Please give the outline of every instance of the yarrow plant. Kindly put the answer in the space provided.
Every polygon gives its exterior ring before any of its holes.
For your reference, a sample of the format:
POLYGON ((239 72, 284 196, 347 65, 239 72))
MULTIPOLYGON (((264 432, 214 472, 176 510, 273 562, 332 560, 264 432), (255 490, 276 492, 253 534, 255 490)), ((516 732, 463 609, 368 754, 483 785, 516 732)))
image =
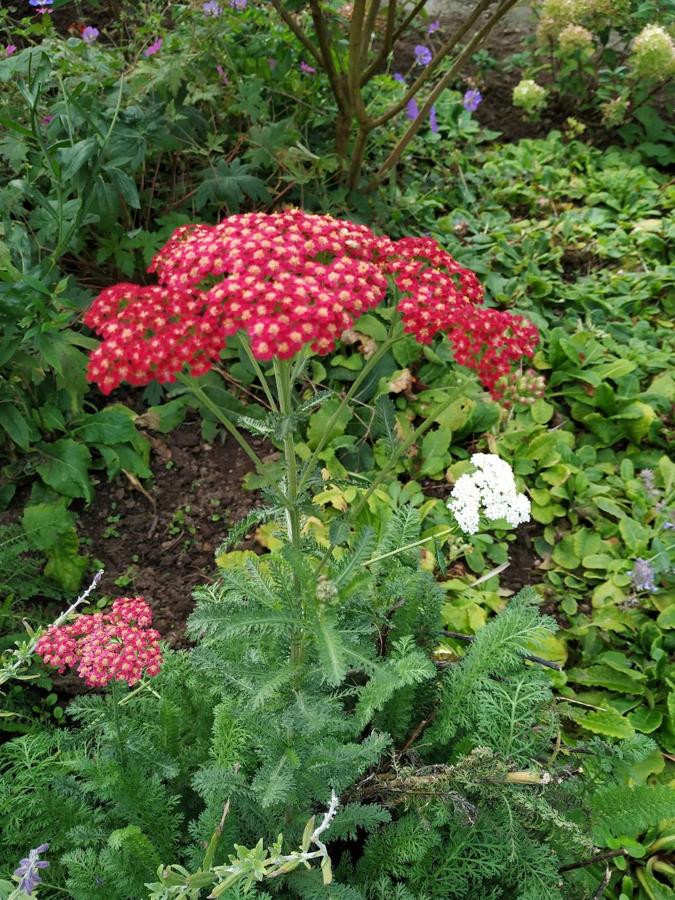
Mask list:
POLYGON ((522 318, 480 305, 484 293, 476 276, 458 263, 431 238, 405 238, 395 242, 359 224, 293 210, 276 213, 253 213, 229 217, 220 224, 180 226, 152 262, 149 271, 156 274, 160 284, 146 287, 123 283, 104 290, 95 300, 84 321, 105 339, 91 356, 87 375, 107 394, 124 381, 141 386, 152 380, 171 382, 187 367, 193 376, 204 374, 215 364, 228 337, 244 332, 258 360, 289 359, 307 346, 316 354, 330 353, 341 334, 352 326, 358 317, 382 303, 391 277, 399 293, 398 309, 406 332, 427 345, 439 331, 448 334, 458 363, 475 369, 486 388, 498 394, 497 381, 508 372, 512 362, 532 354, 538 339, 537 329, 522 318))
POLYGON ((144 673, 151 676, 159 674, 162 662, 162 652, 159 642, 159 633, 150 627, 152 620, 152 610, 142 597, 116 599, 109 613, 84 614, 77 617, 72 623, 51 628, 38 640, 35 651, 47 664, 57 668, 62 675, 68 667, 75 670, 90 687, 103 687, 113 681, 126 682, 129 686, 137 683, 144 673))
MULTIPOLYGON (((450 341, 456 362, 476 371, 481 382, 496 397, 500 397, 500 384, 514 362, 533 354, 539 336, 535 327, 521 317, 482 306, 483 290, 475 274, 459 264, 430 238, 405 238, 395 241, 358 224, 291 208, 281 212, 234 215, 217 225, 188 225, 179 227, 151 263, 149 271, 157 276, 158 285, 119 284, 102 291, 88 311, 84 321, 104 339, 90 357, 87 376, 107 394, 124 381, 135 385, 179 381, 219 420, 263 473, 264 465, 233 419, 212 400, 196 380, 215 366, 228 340, 238 340, 264 390, 272 419, 260 434, 276 435, 284 448, 285 479, 268 487, 286 516, 289 538, 296 548, 300 543, 302 490, 317 471, 317 462, 335 423, 371 371, 389 349, 407 333, 427 345, 441 332, 450 341), (296 405, 295 386, 308 355, 329 353, 362 315, 384 303, 389 293, 393 294, 387 315, 391 324, 386 338, 369 358, 336 409, 316 447, 300 468, 296 456, 292 422, 296 405), (273 361, 273 385, 260 365, 273 361)), ((434 414, 439 414, 466 392, 471 383, 460 374, 434 414)), ((432 425, 432 414, 391 454, 390 465, 432 425)), ((383 468, 367 491, 371 492, 389 473, 383 468)))
POLYGON ((455 485, 447 504, 462 531, 467 534, 476 534, 479 530, 482 516, 491 521, 504 519, 514 527, 530 520, 530 501, 525 495, 517 491, 513 471, 508 463, 495 455, 479 453, 472 455, 471 462, 476 468, 476 472, 461 475, 455 485))

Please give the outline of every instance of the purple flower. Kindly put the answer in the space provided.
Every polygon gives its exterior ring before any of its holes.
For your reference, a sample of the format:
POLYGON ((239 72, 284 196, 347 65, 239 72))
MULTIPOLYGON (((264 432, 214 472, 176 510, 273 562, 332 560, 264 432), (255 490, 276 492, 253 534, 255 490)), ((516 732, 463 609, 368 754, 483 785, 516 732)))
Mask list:
POLYGON ((433 105, 430 110, 429 117, 429 122, 432 133, 438 133, 439 129, 437 120, 436 109, 433 105))
POLYGON ((12 44, 10 44, 6 46, 5 51, 5 55, 8 57, 12 55, 16 52, 17 48, 17 46, 12 44))
POLYGON ((95 42, 98 37, 100 33, 98 29, 92 26, 86 26, 82 31, 81 36, 83 41, 88 44, 95 42))
POLYGON ((429 25, 427 29, 427 32, 430 36, 440 29, 440 20, 433 20, 429 25))
POLYGON ((147 47, 144 51, 144 56, 149 57, 159 52, 163 44, 163 38, 158 38, 157 40, 147 47))
POLYGON ((47 7, 53 5, 54 0, 29 0, 29 5, 33 7, 47 7))
POLYGON ((247 0, 231 0, 230 7, 239 11, 244 11, 247 7, 247 0))
POLYGON ((216 17, 221 14, 222 10, 217 0, 207 0, 209 1, 204 3, 202 8, 205 15, 207 16, 216 17))
POLYGON ((479 90, 475 89, 470 89, 465 92, 463 99, 463 105, 466 110, 472 113, 476 111, 483 99, 479 90))
POLYGON ((432 61, 432 53, 430 49, 423 45, 416 45, 414 49, 416 64, 426 66, 432 61))
POLYGON ((413 98, 408 101, 406 112, 407 118, 413 121, 418 118, 419 112, 417 101, 413 98))
POLYGON ((41 119, 41 123, 45 126, 47 126, 53 121, 55 117, 51 114, 47 114, 41 119))
POLYGON ((635 561, 634 567, 630 574, 632 579, 633 585, 637 591, 641 591, 656 592, 658 589, 654 581, 654 571, 649 561, 638 557, 635 561))
POLYGON ((216 67, 215 67, 220 79, 223 84, 228 85, 229 83, 229 79, 226 73, 221 65, 217 63, 216 67))
POLYGON ((301 60, 300 67, 301 71, 307 74, 316 74, 316 69, 305 62, 301 60))
POLYGON ((32 895, 33 891, 41 881, 39 870, 47 868, 50 862, 39 859, 40 855, 46 852, 50 846, 47 842, 38 847, 30 850, 28 856, 20 861, 18 868, 15 870, 14 875, 20 877, 18 889, 24 891, 27 895, 32 895))
POLYGON ((405 78, 402 74, 397 72, 393 74, 393 79, 398 82, 404 85, 406 84, 406 82, 405 78))

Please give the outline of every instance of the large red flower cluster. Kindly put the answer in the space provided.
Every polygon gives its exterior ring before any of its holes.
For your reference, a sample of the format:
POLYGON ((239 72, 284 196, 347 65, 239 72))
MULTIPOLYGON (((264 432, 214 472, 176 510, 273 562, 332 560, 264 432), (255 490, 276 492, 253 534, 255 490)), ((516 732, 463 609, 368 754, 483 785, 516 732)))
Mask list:
POLYGON ((157 675, 163 662, 158 631, 149 627, 152 622, 152 610, 142 597, 115 599, 110 612, 79 616, 70 624, 51 628, 37 641, 36 652, 48 664, 57 668, 61 674, 69 667, 76 670, 90 687, 102 687, 114 680, 127 682, 130 686, 139 681, 143 673, 152 676, 157 675))
POLYGON ((475 369, 491 391, 513 361, 532 352, 538 336, 534 326, 515 316, 481 307, 482 288, 475 274, 457 264, 433 239, 409 238, 397 241, 378 235, 363 225, 293 209, 272 214, 254 213, 229 217, 217 226, 193 225, 179 227, 149 267, 160 283, 147 288, 124 283, 104 290, 95 300, 84 321, 105 339, 91 355, 88 376, 107 394, 125 380, 133 384, 172 380, 186 368, 195 376, 207 372, 218 358, 227 338, 241 330, 248 335, 254 355, 261 360, 292 358, 307 343, 316 354, 330 353, 339 337, 366 311, 377 306, 385 297, 389 277, 393 277, 402 298, 399 305, 405 329, 427 344, 438 331, 445 331, 454 345, 457 361, 475 369))

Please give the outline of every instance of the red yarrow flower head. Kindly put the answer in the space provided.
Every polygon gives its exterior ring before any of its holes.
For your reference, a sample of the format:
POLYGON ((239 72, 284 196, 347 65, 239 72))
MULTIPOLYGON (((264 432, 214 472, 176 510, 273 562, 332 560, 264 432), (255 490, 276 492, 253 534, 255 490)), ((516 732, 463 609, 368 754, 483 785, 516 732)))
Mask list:
POLYGON ((113 681, 121 681, 133 686, 145 674, 153 677, 159 673, 162 662, 162 652, 159 642, 160 634, 150 627, 152 620, 152 610, 142 597, 115 599, 110 612, 79 616, 70 624, 51 628, 37 642, 36 653, 62 674, 69 668, 75 670, 90 687, 102 687, 113 681))
POLYGON ((476 369, 487 387, 496 394, 496 384, 514 360, 532 353, 537 340, 536 328, 518 317, 480 306, 484 292, 475 274, 461 266, 431 238, 408 238, 396 242, 356 223, 291 209, 270 214, 252 213, 232 216, 217 225, 188 225, 179 227, 149 267, 159 284, 146 287, 123 283, 103 290, 85 316, 85 323, 104 338, 90 358, 88 376, 107 394, 123 381, 139 386, 154 380, 168 382, 187 369, 193 376, 206 373, 218 359, 228 337, 242 331, 248 336, 254 355, 261 360, 293 358, 306 344, 317 355, 332 351, 341 334, 385 298, 389 279, 395 282, 401 297, 399 306, 405 329, 426 344, 440 331, 448 333, 458 362, 476 369))

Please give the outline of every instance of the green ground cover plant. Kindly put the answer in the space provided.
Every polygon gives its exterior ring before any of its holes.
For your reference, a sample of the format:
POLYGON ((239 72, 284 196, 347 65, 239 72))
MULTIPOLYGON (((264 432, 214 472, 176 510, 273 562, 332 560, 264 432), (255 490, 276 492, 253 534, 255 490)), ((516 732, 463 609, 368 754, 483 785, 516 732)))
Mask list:
POLYGON ((0 471, 1 665, 4 730, 24 733, 0 746, 1 898, 280 897, 422 900, 471 897, 662 899, 673 892, 675 714, 672 441, 673 205, 667 128, 650 106, 668 89, 668 11, 629 3, 619 29, 626 65, 607 30, 580 5, 570 26, 591 31, 597 57, 576 46, 513 60, 563 103, 565 90, 591 85, 578 122, 511 144, 481 125, 481 58, 463 83, 460 69, 475 47, 417 7, 405 41, 381 44, 374 32, 407 22, 397 4, 148 3, 115 9, 55 2, 42 14, 17 3, 1 10, 0 139, 0 471), (196 412, 205 441, 236 440, 253 462, 245 483, 261 505, 222 538, 213 579, 198 589, 183 648, 161 647, 145 603, 84 595, 47 629, 98 566, 77 533, 78 514, 116 476, 152 492, 151 444, 196 412), (284 269, 257 271, 275 243, 240 264, 225 250, 275 220, 273 210, 301 228, 309 269, 292 270, 292 316, 267 293, 284 269), (605 121, 601 147, 588 140, 611 76, 625 118, 605 121), (260 300, 248 318, 217 294, 225 277, 260 300), (339 257, 340 302, 312 293, 339 257), (69 701, 58 666, 79 670, 78 695, 69 701), (505 489, 496 510, 481 475, 485 467, 505 489), (483 513, 475 529, 466 517, 479 491, 483 513), (354 139, 364 153, 349 170, 345 149, 354 139), (136 327, 136 345, 114 328, 136 327), (374 128, 369 117, 399 110, 374 128))

